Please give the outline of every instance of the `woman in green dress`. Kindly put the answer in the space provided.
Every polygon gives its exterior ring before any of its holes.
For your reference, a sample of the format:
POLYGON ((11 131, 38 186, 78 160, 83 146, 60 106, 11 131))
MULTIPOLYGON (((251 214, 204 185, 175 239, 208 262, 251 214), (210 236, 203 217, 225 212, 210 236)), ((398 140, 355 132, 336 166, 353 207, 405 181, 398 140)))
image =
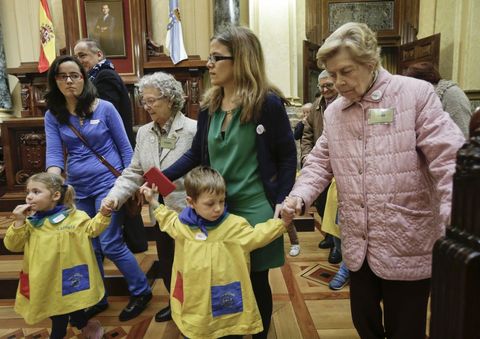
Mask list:
MULTIPOLYGON (((213 37, 210 44, 210 54, 207 65, 209 72, 212 86, 205 94, 198 120, 197 130, 191 149, 186 153, 173 165, 164 171, 165 175, 173 180, 185 174, 191 169, 201 164, 211 166, 220 172, 227 182, 227 204, 229 212, 245 217, 253 225, 265 221, 278 213, 280 204, 293 186, 296 169, 296 150, 292 131, 284 105, 286 101, 280 91, 269 83, 266 76, 264 58, 259 40, 249 29, 241 27, 229 27, 213 37)), ((272 312, 272 295, 268 279, 269 269, 282 266, 284 262, 283 237, 264 247, 251 253, 251 281, 265 330, 252 338, 267 338, 272 312)))

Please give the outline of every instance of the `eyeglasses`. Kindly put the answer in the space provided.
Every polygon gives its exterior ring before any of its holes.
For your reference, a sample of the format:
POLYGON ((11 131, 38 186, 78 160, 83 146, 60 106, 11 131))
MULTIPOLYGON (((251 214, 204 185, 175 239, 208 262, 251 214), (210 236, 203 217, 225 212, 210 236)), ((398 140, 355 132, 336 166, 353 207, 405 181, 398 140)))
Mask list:
POLYGON ((215 55, 209 55, 207 59, 207 61, 213 64, 214 64, 218 61, 225 60, 233 60, 233 56, 229 56, 215 55))
POLYGON ((320 85, 317 86, 320 90, 327 89, 329 90, 334 88, 334 84, 332 83, 326 83, 322 85, 318 84, 320 85))
POLYGON ((140 99, 140 101, 139 101, 142 106, 146 106, 151 107, 155 104, 155 102, 165 97, 161 96, 158 96, 160 97, 152 97, 145 99, 140 99))
POLYGON ((62 81, 67 82, 68 78, 69 78, 74 82, 78 81, 81 79, 83 79, 83 77, 81 74, 77 73, 69 73, 71 74, 64 73, 60 73, 55 76, 55 79, 58 81, 62 81))

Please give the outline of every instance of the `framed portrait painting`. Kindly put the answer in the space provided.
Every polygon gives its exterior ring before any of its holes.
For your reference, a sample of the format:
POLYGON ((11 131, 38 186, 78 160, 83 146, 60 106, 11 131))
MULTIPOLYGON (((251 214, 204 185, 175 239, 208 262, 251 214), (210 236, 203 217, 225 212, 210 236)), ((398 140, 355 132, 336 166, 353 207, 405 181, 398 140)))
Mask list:
POLYGON ((124 14, 122 0, 106 0, 102 1, 92 0, 84 0, 84 8, 87 37, 97 40, 100 44, 104 52, 107 57, 126 57, 126 43, 124 27, 124 14))

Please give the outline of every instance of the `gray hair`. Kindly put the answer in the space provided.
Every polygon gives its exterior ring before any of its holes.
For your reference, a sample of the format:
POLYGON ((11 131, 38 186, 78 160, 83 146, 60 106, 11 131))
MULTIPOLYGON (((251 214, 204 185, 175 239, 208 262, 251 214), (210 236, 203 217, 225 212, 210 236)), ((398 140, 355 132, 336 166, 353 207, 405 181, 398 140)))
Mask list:
POLYGON ((366 24, 360 23, 350 22, 341 26, 328 37, 319 49, 317 53, 317 58, 319 67, 326 64, 327 61, 338 53, 343 48, 347 49, 350 54, 352 59, 357 63, 366 65, 368 64, 372 65, 374 70, 376 70, 381 66, 380 49, 377 43, 376 35, 366 24))
POLYGON ((162 72, 156 72, 152 74, 145 75, 141 78, 138 84, 140 94, 144 94, 143 93, 144 88, 154 88, 159 91, 161 96, 169 99, 172 104, 172 113, 176 113, 182 109, 185 103, 184 92, 181 83, 175 79, 172 75, 162 72))
POLYGON ((319 73, 318 80, 330 77, 330 75, 327 70, 323 70, 320 74, 319 73))
POLYGON ((89 51, 94 53, 101 52, 104 54, 99 42, 97 40, 89 38, 85 38, 78 40, 75 44, 76 47, 79 43, 85 43, 89 51))

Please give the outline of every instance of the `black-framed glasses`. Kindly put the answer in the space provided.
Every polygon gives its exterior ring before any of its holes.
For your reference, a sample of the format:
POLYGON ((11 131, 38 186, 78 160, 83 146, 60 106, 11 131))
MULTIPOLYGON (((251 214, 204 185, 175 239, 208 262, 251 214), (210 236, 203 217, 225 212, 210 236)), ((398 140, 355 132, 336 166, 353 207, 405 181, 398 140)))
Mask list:
POLYGON ((326 83, 322 85, 321 86, 319 83, 317 87, 321 90, 326 89, 330 90, 334 88, 334 83, 326 83))
POLYGON ((74 82, 81 80, 83 78, 82 74, 78 73, 60 73, 56 75, 55 78, 57 81, 61 81, 66 82, 69 78, 74 82))
POLYGON ((142 106, 146 106, 151 107, 155 104, 155 102, 165 97, 161 96, 157 96, 159 97, 150 97, 145 99, 143 98, 139 101, 142 106))
POLYGON ((215 55, 209 55, 207 59, 207 61, 213 64, 214 64, 218 61, 225 60, 233 60, 233 56, 229 56, 215 55))

